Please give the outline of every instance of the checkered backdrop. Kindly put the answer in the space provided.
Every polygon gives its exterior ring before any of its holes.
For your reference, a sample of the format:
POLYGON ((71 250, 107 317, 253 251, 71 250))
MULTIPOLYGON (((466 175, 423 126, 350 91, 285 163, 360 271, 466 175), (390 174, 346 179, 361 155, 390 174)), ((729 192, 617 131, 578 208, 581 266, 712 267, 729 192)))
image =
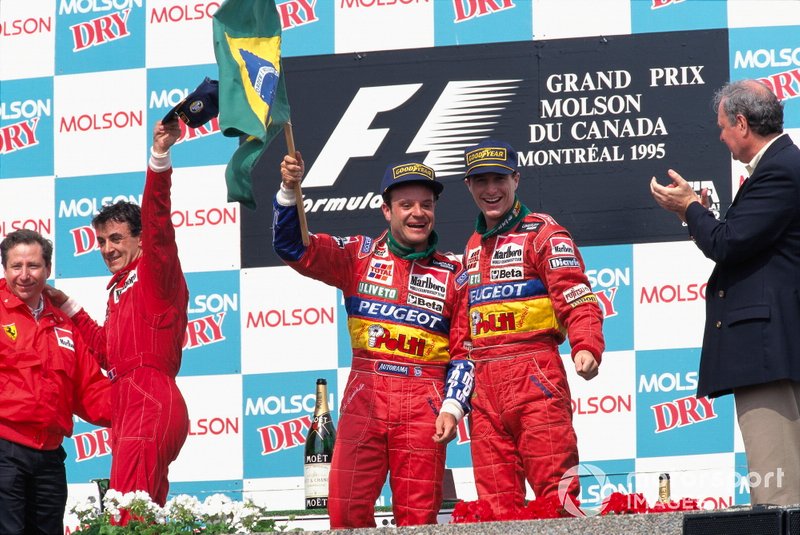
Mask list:
MULTIPOLYGON (((572 231, 584 254, 590 281, 603 306, 608 349, 598 378, 588 383, 570 374, 582 462, 597 466, 607 477, 584 482, 582 501, 591 502, 615 490, 644 492, 651 502, 656 497, 658 473, 671 473, 673 495, 699 498, 706 509, 748 502, 746 465, 731 398, 695 400, 706 279, 713 265, 696 250, 678 221, 655 207, 646 188, 650 177, 677 168, 699 188, 710 187, 715 208, 723 214, 745 174, 720 143, 709 102, 714 90, 728 79, 751 77, 765 79, 785 103, 787 130, 800 139, 800 2, 783 0, 277 0, 284 32, 284 62, 297 142, 310 168, 304 190, 311 229, 339 234, 376 233, 383 227, 376 187, 386 162, 413 155, 433 165, 448 188, 439 204, 437 225, 445 247, 460 252, 476 212, 460 181, 462 147, 488 136, 506 138, 520 151, 523 180, 519 195, 532 209, 549 212, 572 231)), ((328 379, 334 418, 349 369, 349 342, 340 292, 282 267, 271 252, 269 202, 278 182, 277 166, 285 147, 276 140, 256 169, 257 210, 226 202, 223 170, 238 141, 222 137, 216 120, 198 129, 186 129, 174 150, 173 222, 191 295, 182 369, 178 381, 190 407, 191 431, 181 455, 171 468, 171 492, 204 496, 221 491, 236 499, 250 498, 273 509, 299 509, 303 506, 302 447, 313 408, 316 377, 328 379)), ((210 21, 220 2, 201 0, 2 0, 0 15, 0 237, 18 228, 33 228, 55 241, 54 284, 76 297, 97 318, 104 317, 106 273, 89 222, 100 206, 121 198, 140 201, 152 124, 207 76, 216 77, 210 21)), ((76 419, 74 436, 66 440, 70 502, 96 493, 90 479, 107 476, 110 464, 109 432, 76 419)), ((462 424, 447 453, 460 499, 476 498, 470 465, 468 428, 462 424)), ((389 505, 392 497, 387 485, 378 502, 389 505)), ((66 533, 76 530, 76 518, 67 515, 66 533)))

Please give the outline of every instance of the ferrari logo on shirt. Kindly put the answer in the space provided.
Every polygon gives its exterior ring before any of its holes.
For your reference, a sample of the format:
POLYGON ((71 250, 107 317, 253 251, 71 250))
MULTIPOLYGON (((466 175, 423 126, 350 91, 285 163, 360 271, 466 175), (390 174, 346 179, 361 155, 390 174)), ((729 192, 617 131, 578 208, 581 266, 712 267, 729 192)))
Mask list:
POLYGON ((16 325, 12 323, 13 324, 5 325, 3 326, 3 330, 8 337, 13 341, 15 341, 17 337, 17 330, 16 325))

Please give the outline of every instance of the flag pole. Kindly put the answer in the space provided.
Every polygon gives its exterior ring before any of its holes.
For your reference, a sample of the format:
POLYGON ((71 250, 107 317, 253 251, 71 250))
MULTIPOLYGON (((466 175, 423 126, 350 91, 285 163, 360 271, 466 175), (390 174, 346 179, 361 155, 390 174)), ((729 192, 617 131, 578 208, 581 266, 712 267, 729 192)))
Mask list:
MULTIPOLYGON (((296 204, 300 223, 302 242, 304 246, 309 246, 309 240, 307 223, 301 187, 299 182, 294 185, 296 200, 296 204)), ((289 155, 295 157, 296 152, 291 122, 286 122, 284 125, 284 131, 289 155)))

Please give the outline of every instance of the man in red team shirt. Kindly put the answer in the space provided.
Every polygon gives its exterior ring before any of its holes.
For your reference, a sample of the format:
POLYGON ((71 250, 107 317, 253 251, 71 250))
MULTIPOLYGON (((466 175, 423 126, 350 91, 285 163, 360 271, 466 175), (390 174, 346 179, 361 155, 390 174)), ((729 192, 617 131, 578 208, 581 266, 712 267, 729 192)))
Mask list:
POLYGON ((113 453, 109 487, 123 493, 138 490, 148 492, 154 502, 164 506, 168 492, 168 467, 177 457, 188 434, 189 426, 187 407, 175 381, 180 367, 182 344, 187 324, 188 291, 179 259, 174 230, 170 217, 171 209, 170 191, 172 170, 169 150, 181 134, 178 119, 165 123, 156 123, 141 208, 135 204, 123 201, 104 207, 92 220, 103 259, 113 275, 108 285, 109 293, 105 322, 101 328, 76 302, 57 291, 51 291, 52 296, 71 317, 77 329, 89 343, 112 382, 113 422, 111 444, 113 453))

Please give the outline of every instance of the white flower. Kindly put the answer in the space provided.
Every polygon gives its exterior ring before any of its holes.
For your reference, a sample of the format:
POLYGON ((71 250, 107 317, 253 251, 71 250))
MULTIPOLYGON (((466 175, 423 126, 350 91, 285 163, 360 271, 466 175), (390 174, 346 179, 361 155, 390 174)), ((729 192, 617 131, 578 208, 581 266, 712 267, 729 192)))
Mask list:
POLYGON ((232 514, 234 509, 232 500, 228 496, 218 493, 208 496, 203 502, 201 510, 202 514, 214 516, 224 516, 226 517, 232 514))

